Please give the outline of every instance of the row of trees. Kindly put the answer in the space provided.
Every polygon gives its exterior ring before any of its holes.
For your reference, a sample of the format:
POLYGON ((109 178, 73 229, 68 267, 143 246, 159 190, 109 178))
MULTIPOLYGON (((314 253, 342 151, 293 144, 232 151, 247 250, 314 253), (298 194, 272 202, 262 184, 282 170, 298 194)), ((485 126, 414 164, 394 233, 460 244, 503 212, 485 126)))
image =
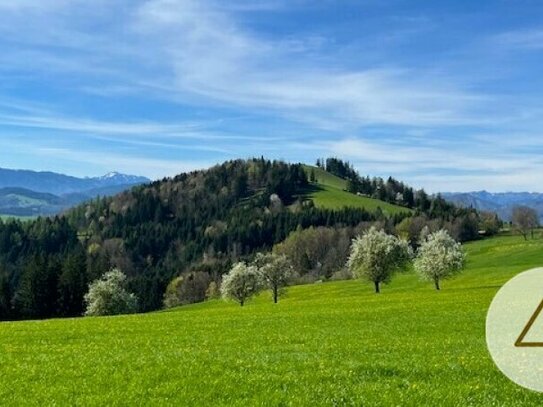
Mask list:
POLYGON ((348 267, 356 277, 367 279, 374 284, 375 292, 380 293, 380 284, 389 282, 395 272, 404 270, 414 256, 414 267, 416 271, 422 278, 433 281, 436 289, 440 290, 440 280, 452 277, 462 269, 464 262, 464 255, 460 245, 444 229, 421 237, 420 245, 415 256, 407 241, 372 227, 369 231, 354 240, 348 262, 348 267))
MULTIPOLYGON (((465 258, 461 245, 450 236, 447 231, 442 230, 422 236, 419 247, 415 253, 407 241, 387 233, 383 230, 372 227, 353 240, 350 250, 347 267, 353 276, 372 282, 376 293, 380 293, 382 284, 389 282, 395 273, 406 269, 412 260, 415 271, 424 279, 432 281, 437 291, 441 289, 440 282, 444 279, 450 278, 462 270, 465 258)), ((241 262, 234 265, 228 274, 224 276, 221 288, 222 297, 237 301, 242 307, 247 300, 256 294, 263 288, 268 288, 272 290, 274 302, 277 303, 279 294, 294 277, 292 264, 287 256, 274 254, 263 255, 259 254, 252 264, 248 264, 241 262)))
POLYGON ((232 268, 228 274, 224 276, 220 289, 223 298, 236 300, 242 307, 248 299, 255 295, 261 290, 266 288, 271 290, 274 303, 278 302, 279 296, 292 278, 294 274, 293 268, 286 256, 273 254, 263 254, 259 253, 253 263, 249 265, 243 262, 236 263, 232 268))

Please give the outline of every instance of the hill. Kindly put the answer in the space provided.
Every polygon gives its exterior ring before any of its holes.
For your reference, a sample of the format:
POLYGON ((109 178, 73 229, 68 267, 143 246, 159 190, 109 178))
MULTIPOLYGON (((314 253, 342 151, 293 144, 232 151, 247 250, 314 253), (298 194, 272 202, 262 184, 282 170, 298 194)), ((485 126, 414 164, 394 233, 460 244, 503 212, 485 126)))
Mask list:
POLYGON ((52 213, 58 213, 64 208, 62 199, 52 194, 36 192, 21 188, 0 188, 0 214, 6 215, 23 216, 48 215, 52 213))
POLYGON ((59 196, 48 193, 38 192, 22 188, 9 187, 0 189, 0 216, 7 218, 11 217, 20 218, 31 218, 39 216, 50 216, 59 214, 72 207, 100 196, 105 197, 115 195, 133 187, 133 184, 125 184, 96 188, 80 192, 67 194, 59 196))
POLYGON ((483 211, 489 211, 496 212, 503 220, 510 221, 512 216, 512 211, 515 206, 527 206, 536 210, 543 221, 543 194, 537 193, 519 192, 492 193, 485 191, 476 191, 478 192, 454 193, 443 193, 442 196, 449 201, 463 207, 471 207, 483 211))
POLYGON ((99 196, 111 196, 137 185, 150 182, 148 178, 121 174, 114 172, 101 177, 89 178, 78 178, 50 172, 38 172, 23 170, 16 170, 0 169, 0 217, 10 217, 26 218, 40 216, 49 216, 58 214, 69 208, 99 196))
MULTIPOLYGON (((330 247, 323 239, 333 239, 336 248, 327 253, 320 249, 318 259, 313 251, 302 254, 300 279, 328 279, 345 264, 351 239, 373 224, 392 233, 401 224, 403 233, 415 241, 424 227, 447 229, 457 240, 466 241, 478 238, 479 220, 474 210, 460 209, 418 192, 412 201, 417 215, 409 219, 410 213, 402 208, 389 207, 380 201, 362 198, 338 189, 337 178, 321 172, 322 183, 309 183, 303 165, 260 159, 229 161, 206 170, 197 171, 139 186, 114 196, 91 200, 70 210, 60 217, 43 218, 28 222, 0 222, 0 319, 50 318, 56 316, 77 316, 83 313, 83 297, 90 283, 112 268, 119 268, 127 275, 129 288, 139 299, 139 312, 161 309, 166 286, 177 276, 199 271, 217 284, 234 263, 241 260, 252 260, 257 252, 269 251, 296 231, 311 228, 323 228, 302 238, 313 247, 330 247), (328 207, 308 199, 308 193, 316 193, 321 199, 346 195, 328 207)), ((398 194, 413 197, 413 191, 396 180, 360 179, 388 199, 397 199, 398 194)))
POLYGON ((122 174, 115 172, 110 173, 100 177, 84 178, 79 178, 51 172, 39 172, 27 170, 16 170, 0 168, 0 188, 6 188, 10 187, 21 188, 32 191, 53 194, 59 196, 74 193, 79 193, 97 189, 118 186, 134 185, 151 182, 148 178, 122 174))
POLYGON ((543 264, 543 241, 504 236, 466 244, 469 264, 462 275, 444 285, 443 291, 437 292, 410 273, 397 277, 378 295, 373 294, 371 286, 359 281, 344 281, 291 287, 286 297, 274 306, 268 292, 243 307, 217 300, 164 312, 131 316, 3 323, 0 332, 1 377, 0 394, 5 404, 67 405, 145 404, 212 405, 542 405, 543 395, 517 387, 500 373, 491 360, 485 345, 485 316, 491 300, 501 285, 518 272, 543 264))
POLYGON ((368 211, 373 212, 379 208, 384 212, 391 215, 402 213, 411 213, 412 209, 392 204, 376 199, 357 195, 346 191, 347 185, 347 181, 320 168, 312 166, 303 166, 308 178, 312 171, 316 178, 316 183, 313 183, 308 190, 306 197, 313 200, 316 206, 329 209, 339 209, 346 206, 349 207, 362 208, 368 211))
MULTIPOLYGON (((175 276, 197 270, 218 281, 234 262, 254 256, 256 251, 267 251, 298 228, 304 229, 312 226, 353 227, 363 222, 374 222, 378 216, 359 208, 323 209, 297 199, 307 185, 307 179, 301 166, 259 159, 230 161, 203 171, 181 174, 175 177, 136 187, 113 197, 96 199, 74 208, 61 217, 40 219, 25 224, 14 222, 0 223, 0 319, 45 318, 55 316, 75 316, 83 313, 83 297, 90 283, 115 266, 128 276, 130 289, 138 296, 140 312, 162 308, 166 286, 175 276)), ((403 219, 399 217, 389 220, 393 222, 403 219)))

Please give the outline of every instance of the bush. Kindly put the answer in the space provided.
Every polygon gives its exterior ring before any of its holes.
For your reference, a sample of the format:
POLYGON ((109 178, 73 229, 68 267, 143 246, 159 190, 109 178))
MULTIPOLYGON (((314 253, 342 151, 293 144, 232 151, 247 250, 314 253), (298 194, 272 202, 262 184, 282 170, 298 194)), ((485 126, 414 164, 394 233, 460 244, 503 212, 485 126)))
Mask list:
POLYGON ((333 273, 330 279, 332 281, 350 280, 353 279, 353 275, 351 271, 347 268, 343 268, 333 273))
POLYGON ((172 308, 180 305, 181 304, 179 295, 180 287, 183 282, 183 277, 179 276, 172 280, 168 285, 165 292, 163 302, 165 308, 172 308))
POLYGON ((129 293, 126 289, 126 275, 116 268, 108 272, 100 279, 95 281, 89 286, 89 290, 84 298, 86 305, 86 310, 85 315, 90 316, 98 316, 113 315, 135 313, 137 310, 137 298, 133 293, 129 293))
POLYGON ((207 291, 209 287, 211 279, 208 273, 199 271, 195 272, 192 272, 176 278, 170 282, 164 295, 164 306, 167 308, 194 303, 203 302, 207 297, 207 291))

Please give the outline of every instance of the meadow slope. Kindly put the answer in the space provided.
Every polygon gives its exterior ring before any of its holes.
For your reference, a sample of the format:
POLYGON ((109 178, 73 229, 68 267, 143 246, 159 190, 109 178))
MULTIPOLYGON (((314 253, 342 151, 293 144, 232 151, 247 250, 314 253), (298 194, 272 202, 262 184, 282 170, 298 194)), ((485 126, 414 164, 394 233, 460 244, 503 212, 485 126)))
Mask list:
POLYGON ((312 199, 317 207, 329 209, 340 209, 344 207, 362 208, 369 212, 373 212, 379 208, 384 212, 391 215, 404 212, 412 212, 411 209, 372 198, 359 196, 346 191, 347 181, 327 172, 320 168, 304 165, 304 169, 309 178, 311 171, 314 171, 316 177, 317 183, 313 184, 305 196, 310 199, 312 199))
POLYGON ((463 275, 444 284, 440 293, 410 273, 399 276, 378 295, 373 294, 371 285, 354 280, 292 287, 278 305, 272 304, 268 292, 242 307, 216 300, 171 311, 131 316, 5 323, 0 324, 0 396, 3 405, 146 405, 151 403, 170 405, 542 405, 543 396, 523 389, 508 381, 494 366, 486 349, 484 331, 486 310, 499 287, 516 273, 543 264, 543 240, 524 241, 517 237, 501 237, 467 244, 468 266, 463 275))

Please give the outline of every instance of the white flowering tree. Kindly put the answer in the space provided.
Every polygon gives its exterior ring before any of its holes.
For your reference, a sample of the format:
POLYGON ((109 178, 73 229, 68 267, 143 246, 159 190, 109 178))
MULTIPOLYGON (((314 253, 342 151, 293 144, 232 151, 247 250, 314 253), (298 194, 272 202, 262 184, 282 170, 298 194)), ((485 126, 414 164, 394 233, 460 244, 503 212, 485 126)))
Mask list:
POLYGON ((242 306, 245 304, 246 300, 257 294, 261 287, 261 279, 257 267, 253 266, 249 266, 242 262, 240 262, 235 264, 229 272, 223 278, 221 286, 221 294, 224 299, 230 299, 238 302, 242 306))
POLYGON ((440 280, 449 278, 460 272, 464 265, 465 257, 461 245, 457 242, 444 230, 440 230, 427 236, 421 244, 414 262, 414 267, 417 273, 423 278, 434 282, 436 290, 440 290, 440 280))
POLYGON ((351 250, 347 265, 352 274, 358 278, 365 279, 374 283, 375 292, 380 293, 380 284, 389 282, 394 273, 403 269, 409 261, 411 257, 411 250, 407 242, 394 236, 372 227, 361 236, 354 239, 351 246, 351 250))
POLYGON ((137 297, 126 290, 126 275, 117 269, 113 269, 105 274, 102 278, 97 280, 90 284, 88 293, 85 295, 84 300, 86 304, 86 310, 85 315, 90 316, 98 316, 113 315, 135 313, 137 310, 137 297))
POLYGON ((262 283, 268 288, 272 290, 272 294, 274 303, 278 302, 279 295, 283 292, 289 281, 293 276, 293 266, 285 255, 269 254, 264 254, 258 253, 254 262, 254 266, 258 268, 262 283))

